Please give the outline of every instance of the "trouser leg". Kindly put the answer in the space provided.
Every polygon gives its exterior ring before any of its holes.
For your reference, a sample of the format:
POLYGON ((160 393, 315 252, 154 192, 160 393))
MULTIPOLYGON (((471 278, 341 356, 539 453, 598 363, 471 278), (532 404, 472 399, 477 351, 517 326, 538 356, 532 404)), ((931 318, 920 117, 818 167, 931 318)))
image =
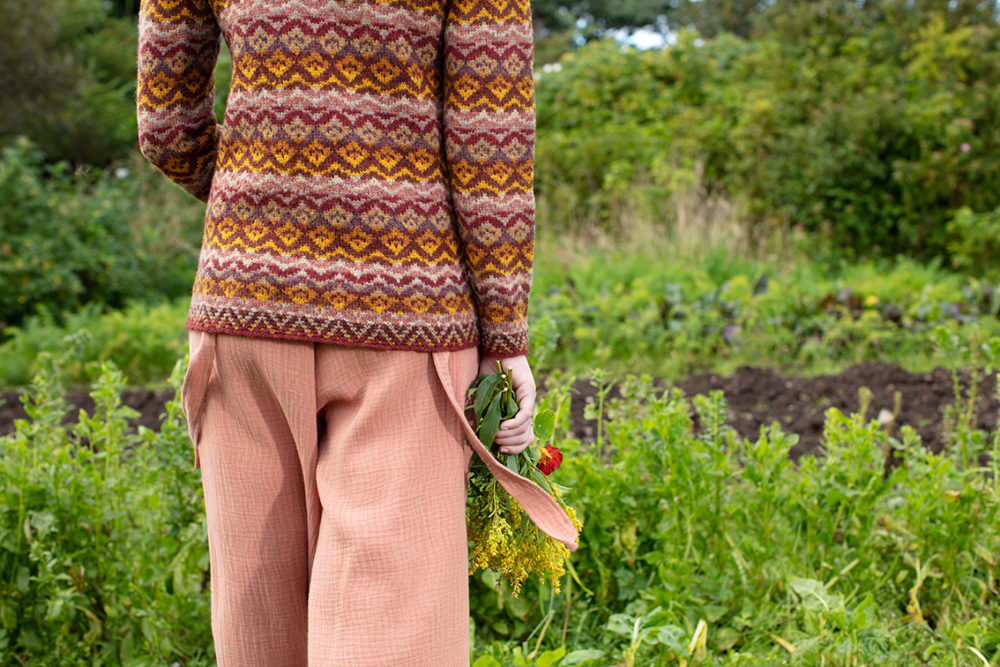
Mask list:
MULTIPOLYGON (((309 664, 314 667, 365 665, 451 667, 469 664, 468 560, 465 521, 466 474, 471 456, 457 415, 444 394, 446 390, 436 372, 431 353, 317 346, 317 402, 327 425, 320 437, 316 477, 323 509, 309 595, 309 664)), ((473 348, 447 354, 455 392, 465 392, 477 373, 478 351, 473 348)))
MULTIPOLYGON (((207 519, 210 562, 212 630, 219 667, 304 667, 307 663, 307 615, 310 519, 317 523, 315 488, 302 473, 315 464, 316 423, 312 344, 215 335, 215 358, 211 376, 200 408, 200 435, 196 445, 201 469, 207 519)), ((196 349, 196 337, 211 335, 192 331, 192 350, 196 349)))

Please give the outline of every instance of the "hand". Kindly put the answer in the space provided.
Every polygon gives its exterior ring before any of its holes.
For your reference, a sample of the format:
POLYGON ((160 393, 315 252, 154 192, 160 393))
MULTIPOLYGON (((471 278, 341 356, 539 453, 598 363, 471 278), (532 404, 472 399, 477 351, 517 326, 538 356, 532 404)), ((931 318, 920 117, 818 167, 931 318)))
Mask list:
POLYGON ((505 371, 512 371, 513 386, 519 409, 515 416, 503 422, 494 440, 502 454, 518 454, 525 450, 534 440, 532 416, 536 394, 536 388, 532 372, 526 356, 508 357, 509 358, 483 357, 480 361, 480 373, 491 374, 497 372, 498 359, 505 371))

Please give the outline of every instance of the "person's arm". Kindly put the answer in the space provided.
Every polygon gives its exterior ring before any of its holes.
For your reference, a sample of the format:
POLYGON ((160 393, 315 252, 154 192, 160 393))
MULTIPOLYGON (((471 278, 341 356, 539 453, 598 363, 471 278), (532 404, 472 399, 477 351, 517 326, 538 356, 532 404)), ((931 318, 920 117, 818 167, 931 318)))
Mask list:
POLYGON ((508 358, 527 354, 528 348, 527 308, 532 279, 535 204, 533 188, 535 121, 533 66, 533 38, 529 0, 449 0, 444 31, 444 124, 446 163, 459 231, 480 322, 480 349, 483 357, 508 358))
POLYGON ((214 109, 214 71, 220 49, 221 31, 208 0, 140 0, 137 59, 137 114, 139 147, 143 156, 175 183, 201 201, 207 201, 217 157, 218 129, 214 109))

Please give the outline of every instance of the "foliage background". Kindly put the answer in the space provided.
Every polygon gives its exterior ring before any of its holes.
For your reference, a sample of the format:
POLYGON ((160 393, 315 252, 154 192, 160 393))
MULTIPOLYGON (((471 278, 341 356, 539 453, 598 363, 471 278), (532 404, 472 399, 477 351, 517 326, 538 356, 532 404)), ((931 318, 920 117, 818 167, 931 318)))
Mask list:
MULTIPOLYGON (((493 589, 489 574, 471 580, 476 665, 676 664, 861 664, 1000 665, 997 598, 998 435, 972 429, 967 415, 976 398, 955 387, 949 451, 931 455, 905 430, 891 437, 860 415, 828 414, 824 456, 796 464, 787 459, 794 437, 769 428, 751 443, 724 428, 725 398, 655 393, 637 370, 668 377, 749 362, 809 373, 869 358, 973 368, 996 366, 998 323, 1000 32, 996 2, 784 0, 766 3, 713 0, 536 0, 538 263, 532 299, 532 363, 552 389, 540 400, 560 416, 563 478, 586 509, 584 543, 562 595, 540 586, 515 599, 493 589), (570 382, 586 372, 598 388, 596 442, 575 442, 566 429, 570 382), (670 47, 644 51, 622 44, 639 29, 665 34, 670 47), (622 401, 603 403, 610 381, 622 381, 622 401)), ((204 209, 141 159, 135 143, 135 0, 41 0, 0 6, 0 386, 29 386, 27 419, 1 441, 0 655, 4 664, 211 664, 208 618, 207 547, 179 406, 168 404, 160 431, 129 432, 117 397, 125 382, 178 386, 184 347, 183 321, 197 257, 204 209), (90 382, 98 409, 68 426, 62 391, 90 382)), ((223 48, 216 76, 216 113, 224 113, 232 60, 223 48)), ((978 386, 993 392, 992 374, 978 386)))

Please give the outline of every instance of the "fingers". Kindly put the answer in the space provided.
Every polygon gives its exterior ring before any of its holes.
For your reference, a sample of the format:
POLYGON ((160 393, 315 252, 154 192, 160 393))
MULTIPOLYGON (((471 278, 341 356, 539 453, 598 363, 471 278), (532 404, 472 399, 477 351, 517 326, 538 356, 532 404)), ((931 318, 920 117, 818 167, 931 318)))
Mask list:
POLYGON ((532 405, 525 406, 524 402, 519 402, 519 409, 515 416, 505 421, 501 424, 500 433, 514 432, 524 427, 530 422, 532 413, 532 405))
POLYGON ((511 418, 503 422, 498 434, 507 437, 516 434, 521 434, 530 432, 532 428, 531 422, 536 394, 534 383, 529 381, 515 384, 515 390, 518 400, 518 412, 511 418))
MULTIPOLYGON (((513 374, 513 388, 517 399, 518 411, 512 418, 503 422, 494 439, 494 443, 498 446, 500 452, 506 454, 518 454, 525 450, 534 440, 532 417, 536 395, 536 389, 531 369, 525 356, 499 359, 502 367, 513 374)), ((496 359, 490 358, 481 359, 480 372, 487 373, 496 372, 496 359)))
POLYGON ((512 434, 504 434, 498 433, 493 442, 498 446, 501 453, 510 454, 514 454, 519 453, 525 449, 534 442, 533 425, 529 422, 522 429, 512 434))
POLYGON ((533 439, 533 425, 530 421, 526 421, 520 427, 513 429, 500 430, 495 437, 494 442, 502 446, 516 446, 522 443, 530 443, 533 439))
POLYGON ((517 454, 527 448, 535 439, 531 417, 534 399, 530 396, 530 401, 526 398, 519 403, 520 409, 514 417, 504 422, 494 439, 494 443, 498 445, 502 453, 509 454, 517 454))
POLYGON ((524 451, 528 447, 530 443, 526 443, 516 447, 501 447, 500 451, 504 454, 518 454, 524 451))

